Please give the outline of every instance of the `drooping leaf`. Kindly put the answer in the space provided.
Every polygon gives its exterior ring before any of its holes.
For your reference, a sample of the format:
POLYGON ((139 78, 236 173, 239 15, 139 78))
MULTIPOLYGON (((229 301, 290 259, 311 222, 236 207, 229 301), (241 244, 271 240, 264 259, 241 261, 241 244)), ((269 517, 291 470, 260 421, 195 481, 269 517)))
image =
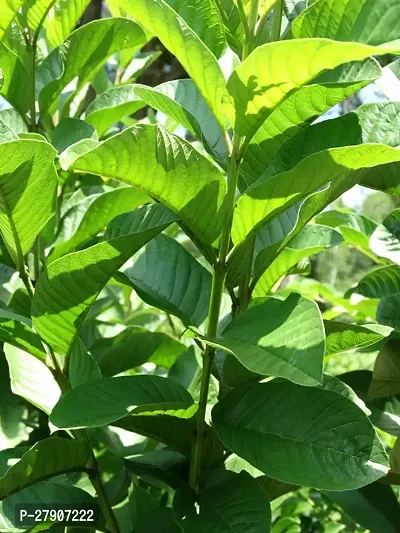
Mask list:
POLYGON ((69 35, 76 25, 89 2, 89 0, 56 0, 56 1, 50 14, 51 15, 46 21, 44 25, 47 39, 53 48, 59 46, 69 35))
POLYGON ((49 414, 59 398, 61 393, 60 388, 48 367, 41 361, 32 355, 10 345, 6 344, 4 348, 10 372, 11 386, 13 393, 22 397, 46 413, 49 414))
POLYGON ((275 380, 271 382, 255 384, 229 392, 213 409, 213 425, 219 437, 228 449, 245 459, 268 475, 281 481, 329 490, 349 490, 364 486, 384 476, 388 470, 387 458, 382 445, 366 415, 349 399, 332 391, 315 388, 306 388, 283 380, 275 380))
POLYGON ((326 349, 325 356, 333 355, 350 350, 370 346, 379 342, 390 334, 392 330, 391 328, 374 324, 366 325, 362 326, 343 322, 328 320, 324 320, 324 324, 326 336, 326 349))
POLYGON ((400 265, 400 233, 399 229, 400 213, 400 209, 393 210, 376 229, 370 239, 370 246, 373 252, 379 256, 384 257, 400 265))
POLYGON ((39 442, 26 452, 18 462, 8 470, 6 474, 0 479, 0 500, 1 500, 36 483, 50 478, 66 472, 84 470, 90 456, 90 448, 85 440, 79 441, 52 437, 39 442))
POLYGON ((36 334, 29 326, 27 319, 25 317, 11 313, 7 311, 0 310, 0 340, 4 342, 26 351, 42 360, 45 360, 46 354, 40 339, 36 334))
POLYGON ((294 37, 300 38, 317 37, 325 37, 341 41, 353 41, 377 45, 392 41, 398 38, 400 27, 398 23, 400 15, 400 7, 395 0, 325 0, 317 2, 313 2, 306 10, 302 12, 293 24, 292 30, 294 37))
POLYGON ((296 40, 275 42, 260 46, 234 71, 227 83, 227 90, 232 99, 226 107, 226 112, 233 115, 229 105, 233 105, 235 112, 234 126, 237 133, 250 139, 263 123, 271 112, 281 103, 290 92, 310 82, 325 70, 333 69, 347 62, 364 60, 372 55, 381 55, 389 51, 385 49, 356 43, 346 43, 338 42, 327 39, 300 39, 296 40))
MULTIPOLYGON (((220 124, 223 128, 226 122, 221 109, 222 98, 225 88, 225 79, 215 56, 196 33, 192 30, 189 24, 169 6, 165 0, 155 0, 150 3, 145 0, 138 0, 132 3, 124 3, 124 7, 133 18, 158 37, 167 49, 177 58, 196 85, 220 124), (200 70, 197 65, 203 65, 200 70)), ((197 12, 193 10, 194 0, 184 1, 183 6, 192 4, 192 12, 195 16, 197 12)))
POLYGON ((266 295, 273 289, 274 285, 298 263, 303 259, 319 253, 326 249, 339 245, 343 240, 340 234, 336 231, 322 225, 316 224, 312 224, 305 227, 278 256, 263 274, 262 269, 257 269, 257 260, 255 266, 255 279, 259 278, 254 291, 254 296, 262 296, 266 295))
POLYGON ((146 42, 145 34, 139 25, 127 19, 107 18, 89 23, 76 30, 42 62, 38 70, 38 78, 42 80, 42 85, 39 96, 40 109, 42 114, 55 112, 58 98, 65 87, 78 75, 79 79, 76 90, 81 89, 86 81, 97 72, 110 55, 116 52, 133 46, 138 43, 146 42))
POLYGON ((390 486, 375 482, 371 484, 354 491, 330 491, 323 493, 337 505, 338 505, 354 520, 363 527, 367 528, 372 533, 395 533, 399 530, 400 524, 400 506, 394 493, 390 486))
POLYGON ((105 377, 115 375, 127 370, 141 365, 146 362, 153 362, 160 366, 170 367, 177 357, 186 351, 187 347, 172 337, 163 332, 151 332, 137 326, 133 326, 126 329, 114 337, 101 340, 91 348, 92 355, 97 359, 102 372, 105 377))
POLYGON ((137 84, 120 86, 112 88, 97 97, 88 108, 86 120, 95 126, 100 135, 106 131, 110 126, 119 120, 146 105, 150 106, 157 110, 162 112, 183 126, 201 140, 205 141, 207 147, 220 159, 224 159, 226 152, 226 148, 220 126, 210 111, 204 99, 192 81, 188 79, 167 82, 153 88, 137 84))
POLYGON ((325 348, 324 333, 321 315, 315 303, 295 294, 291 294, 286 300, 270 299, 255 301, 251 307, 232 321, 222 333, 220 338, 213 340, 215 344, 235 356, 247 369, 259 374, 284 377, 302 385, 312 386, 322 382, 322 370, 325 348))
POLYGON ((181 385, 174 381, 156 376, 144 375, 105 378, 80 385, 63 395, 53 410, 50 417, 51 422, 59 428, 99 427, 110 423, 129 415, 134 416, 143 412, 153 412, 159 410, 164 411, 167 416, 169 408, 173 411, 184 411, 193 404, 193 400, 189 393, 181 385))
POLYGON ((50 264, 40 278, 36 288, 32 308, 32 318, 35 329, 43 339, 59 353, 64 354, 69 351, 78 332, 91 307, 102 289, 128 259, 149 240, 176 220, 175 216, 160 203, 150 206, 145 206, 135 211, 118 216, 108 225, 106 241, 83 250, 63 257, 50 264))
POLYGON ((268 498, 265 491, 250 475, 245 472, 238 474, 226 471, 213 474, 201 488, 196 499, 194 493, 185 494, 179 490, 176 494, 173 505, 175 517, 184 533, 196 533, 200 531, 213 531, 220 533, 263 533, 270 530, 271 514, 268 498), (197 498, 198 511, 196 514, 194 504, 197 498), (187 505, 191 500, 191 506, 187 505))
POLYGON ((86 197, 81 201, 76 203, 66 214, 63 221, 61 232, 58 236, 54 248, 49 256, 49 263, 74 250, 101 231, 117 216, 132 210, 149 200, 148 196, 140 191, 131 187, 122 187, 115 189, 110 189, 98 194, 90 195, 86 197))
POLYGON ((371 399, 396 395, 400 395, 400 343, 398 339, 394 338, 388 340, 381 349, 376 359, 374 367, 372 382, 371 382, 368 395, 371 399))
POLYGON ((71 167, 76 170, 84 171, 116 179, 139 188, 160 201, 169 208, 177 213, 198 236, 207 242, 213 242, 217 237, 222 226, 225 208, 224 197, 226 187, 223 176, 216 167, 196 151, 185 141, 170 134, 160 126, 138 125, 110 138, 77 159, 71 167))
POLYGON ((324 150, 308 156, 291 169, 274 175, 265 181, 261 180, 252 187, 239 199, 235 213, 233 229, 233 240, 237 244, 259 225, 264 224, 272 218, 296 203, 310 193, 317 190, 327 183, 342 179, 348 173, 348 184, 355 184, 359 179, 355 171, 400 160, 399 150, 383 145, 371 145, 349 146, 324 150))
POLYGON ((381 70, 377 62, 371 58, 361 62, 353 62, 322 74, 310 85, 306 85, 289 95, 268 117, 252 138, 245 152, 241 167, 242 179, 242 188, 250 186, 263 172, 266 166, 271 162, 285 142, 297 133, 314 119, 345 98, 371 82, 380 76, 381 70))
POLYGON ((132 286, 140 297, 147 303, 179 317, 183 322, 197 326, 201 325, 207 316, 211 291, 212 278, 210 273, 181 245, 175 240, 165 235, 159 235, 146 245, 143 252, 136 260, 133 266, 124 270, 120 279, 132 286))
POLYGON ((18 267, 22 268, 22 256, 31 249, 37 236, 55 211, 55 202, 57 181, 54 163, 55 152, 51 145, 40 141, 32 141, 20 140, 15 142, 7 143, 0 145, 0 195, 1 199, 0 218, 0 230, 9 252, 18 267))

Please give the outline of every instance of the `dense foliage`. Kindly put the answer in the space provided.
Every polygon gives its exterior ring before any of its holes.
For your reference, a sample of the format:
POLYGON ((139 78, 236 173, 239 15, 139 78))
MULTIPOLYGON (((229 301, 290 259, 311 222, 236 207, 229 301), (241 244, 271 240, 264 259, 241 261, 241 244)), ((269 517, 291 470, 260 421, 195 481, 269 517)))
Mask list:
MULTIPOLYGON (((175 0, 108 0, 109 17, 83 23, 88 0, 0 0, 0 64, 3 104, 0 117, 0 531, 24 531, 16 516, 17 505, 96 504, 100 510, 93 524, 79 523, 81 529, 111 533, 325 533, 347 532, 398 533, 400 529, 400 319, 400 208, 392 211, 381 221, 331 205, 356 184, 400 196, 400 101, 369 102, 328 121, 324 113, 377 80, 387 80, 400 91, 400 0, 175 0), (345 248, 367 257, 367 267, 344 293, 315 276, 315 254, 326 255, 325 269, 333 268, 337 251, 345 248), (152 86, 136 83, 161 53, 147 44, 156 40, 179 62, 187 77, 152 86)), ((49 520, 28 530, 75 530, 76 524, 49 520)))

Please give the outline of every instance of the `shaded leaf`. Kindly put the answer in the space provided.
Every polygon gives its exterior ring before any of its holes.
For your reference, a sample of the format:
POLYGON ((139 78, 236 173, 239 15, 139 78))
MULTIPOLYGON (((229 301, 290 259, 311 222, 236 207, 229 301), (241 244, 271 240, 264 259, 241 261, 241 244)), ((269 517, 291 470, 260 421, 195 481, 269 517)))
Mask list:
POLYGON ((61 153, 71 145, 85 138, 98 139, 95 130, 92 125, 82 120, 74 118, 64 118, 55 128, 52 134, 52 142, 58 153, 61 153))
POLYGON ((56 437, 52 437, 39 442, 29 449, 15 465, 11 466, 7 472, 0 480, 0 500, 12 494, 28 487, 36 483, 66 472, 84 470, 89 459, 90 455, 90 448, 85 441, 80 441, 64 439, 56 437))
POLYGON ((168 409, 184 411, 193 404, 193 400, 188 392, 180 385, 174 381, 156 376, 144 375, 105 378, 80 385, 63 395, 51 413, 50 419, 53 424, 61 428, 99 427, 120 419, 129 414, 134 415, 141 412, 139 407, 144 406, 143 411, 153 412, 151 411, 164 410, 168 416, 168 409))
POLYGON ((4 342, 26 351, 44 361, 46 358, 46 353, 39 337, 29 326, 27 319, 23 316, 17 315, 4 310, 0 310, 0 340, 4 342))
POLYGON ((82 323, 101 290, 129 258, 149 240, 176 220, 175 216, 161 204, 150 205, 114 218, 107 230, 108 240, 79 252, 67 255, 50 264, 40 278, 36 288, 32 308, 32 318, 35 329, 43 339, 59 353, 67 353, 70 349, 82 323))
POLYGON ((400 395, 400 341, 394 338, 387 341, 381 349, 376 359, 373 372, 373 377, 370 386, 368 396, 372 399, 381 397, 385 397, 393 395, 400 395))
POLYGON ((378 256, 387 258, 400 265, 400 233, 399 229, 400 213, 400 209, 397 209, 392 211, 376 229, 370 239, 370 247, 378 256))
POLYGON ((70 356, 68 367, 68 375, 71 386, 75 387, 82 384, 101 379, 102 377, 102 373, 97 363, 94 359, 91 354, 89 354, 79 337, 77 337, 73 345, 70 356))
POLYGON ((211 274, 181 245, 175 240, 165 235, 159 235, 147 244, 143 252, 136 260, 133 266, 124 270, 120 279, 133 287, 142 300, 149 304, 179 317, 183 322, 197 326, 201 325, 207 317, 212 279, 211 274))

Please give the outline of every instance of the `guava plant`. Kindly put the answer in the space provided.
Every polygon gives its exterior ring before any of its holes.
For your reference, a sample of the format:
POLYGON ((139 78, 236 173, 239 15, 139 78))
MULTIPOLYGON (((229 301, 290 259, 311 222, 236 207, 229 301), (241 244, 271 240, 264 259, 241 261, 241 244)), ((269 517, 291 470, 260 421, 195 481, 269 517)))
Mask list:
MULTIPOLYGON (((112 533, 168 532, 263 533, 318 531, 277 513, 280 504, 302 487, 310 488, 373 533, 397 533, 400 529, 399 481, 400 387, 399 331, 400 327, 400 213, 394 210, 381 225, 354 213, 326 208, 356 184, 398 195, 400 188, 400 102, 370 103, 332 120, 317 121, 326 111, 381 77, 399 83, 400 2, 396 0, 218 0, 109 0, 110 17, 79 25, 88 0, 0 0, 0 65, 5 106, 0 112, 1 343, 0 530, 25 530, 15 513, 25 505, 39 506, 97 504, 96 522, 76 524, 81 528, 112 533), (377 266, 344 296, 305 276, 309 270, 308 258, 331 247, 349 245, 367 255, 377 266), (189 77, 150 87, 136 81, 160 54, 142 49, 155 38, 178 60, 189 77), (377 354, 374 370, 363 364, 336 377, 328 372, 334 357, 347 362, 359 349, 377 354), (282 284, 288 274, 300 274, 300 281, 282 284)), ((59 516, 28 527, 32 530, 75 526, 59 516)), ((344 530, 332 517, 323 531, 344 530)))

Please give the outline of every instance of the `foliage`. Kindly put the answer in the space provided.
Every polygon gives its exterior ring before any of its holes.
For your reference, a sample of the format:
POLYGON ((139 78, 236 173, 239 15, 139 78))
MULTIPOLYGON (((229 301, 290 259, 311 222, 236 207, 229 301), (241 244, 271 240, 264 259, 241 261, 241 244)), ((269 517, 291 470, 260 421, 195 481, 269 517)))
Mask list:
MULTIPOLYGON (((98 504, 100 513, 86 531, 136 533, 161 530, 170 533, 285 533, 350 532, 395 533, 400 531, 400 340, 400 212, 397 199, 400 193, 400 102, 369 103, 329 121, 323 114, 384 75, 399 81, 400 3, 396 0, 148 0, 108 1, 111 16, 83 24, 87 0, 0 0, 0 79, 4 108, 0 110, 0 531, 21 532, 15 513, 18 504, 98 504), (160 55, 147 44, 155 38, 178 60, 188 76, 151 87, 141 83, 141 75, 160 55), (364 215, 333 203, 356 184, 392 195, 391 212, 371 209, 364 215), (353 269, 338 267, 340 254, 355 258, 353 269)), ((36 531, 72 525, 60 519, 30 528, 36 531)))

